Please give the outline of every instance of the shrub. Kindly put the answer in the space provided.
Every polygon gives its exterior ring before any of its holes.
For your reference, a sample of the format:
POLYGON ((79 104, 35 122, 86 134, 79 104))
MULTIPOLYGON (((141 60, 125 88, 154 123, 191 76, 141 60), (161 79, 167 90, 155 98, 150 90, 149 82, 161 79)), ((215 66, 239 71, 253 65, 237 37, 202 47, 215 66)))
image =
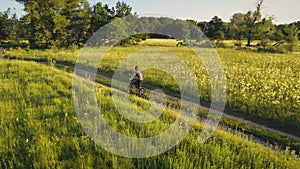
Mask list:
POLYGON ((234 46, 239 47, 239 48, 242 47, 242 41, 240 40, 238 40, 234 42, 234 46))
POLYGON ((226 46, 223 41, 224 40, 217 40, 216 44, 214 45, 218 48, 226 48, 226 46))
POLYGON ((282 42, 278 42, 274 44, 273 45, 270 39, 263 39, 258 45, 258 51, 268 52, 273 53, 285 53, 287 52, 286 48, 283 44, 282 42))

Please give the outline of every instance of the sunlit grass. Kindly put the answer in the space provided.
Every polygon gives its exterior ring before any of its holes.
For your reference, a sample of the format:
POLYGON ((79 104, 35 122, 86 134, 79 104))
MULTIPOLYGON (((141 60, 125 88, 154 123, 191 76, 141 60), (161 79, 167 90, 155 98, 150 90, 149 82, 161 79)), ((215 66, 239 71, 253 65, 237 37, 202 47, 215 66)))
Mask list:
MULTIPOLYGON (((0 144, 0 168, 7 168, 244 168, 297 168, 300 164, 299 160, 288 149, 284 152, 265 147, 244 139, 245 135, 236 136, 219 130, 204 144, 199 144, 198 135, 202 127, 202 123, 196 123, 188 136, 180 143, 170 150, 161 155, 149 158, 136 159, 124 158, 114 155, 98 147, 85 133, 81 127, 73 107, 73 99, 71 79, 70 74, 36 63, 16 61, 0 61, 0 99, 0 129, 1 133, 0 144)), ((136 137, 150 136, 161 132, 171 124, 177 113, 171 110, 167 110, 162 117, 147 125, 134 124, 121 116, 115 108, 110 96, 110 89, 100 86, 96 87, 103 91, 97 94, 97 98, 103 104, 99 107, 105 111, 105 118, 111 125, 121 133, 136 137)), ((140 106, 148 106, 148 102, 138 98, 132 98, 140 106)))
MULTIPOLYGON (((247 117, 280 129, 283 129, 292 133, 299 133, 300 129, 300 92, 299 83, 300 75, 299 71, 300 59, 300 54, 296 52, 294 53, 279 54, 261 53, 250 51, 230 49, 217 49, 224 68, 227 80, 227 93, 226 108, 232 111, 236 111, 238 115, 247 117)), ((99 72, 108 76, 112 76, 117 66, 121 63, 123 59, 135 53, 144 49, 155 48, 168 51, 178 56, 185 61, 196 76, 200 92, 200 99, 204 102, 210 102, 211 89, 210 82, 205 68, 190 49, 186 47, 176 47, 176 40, 170 39, 165 40, 159 39, 150 39, 139 45, 128 47, 114 47, 103 59, 99 68, 99 72)), ((80 54, 81 50, 46 50, 42 51, 36 50, 28 50, 19 49, 17 50, 9 50, 4 53, 8 56, 15 56, 18 58, 30 58, 35 57, 49 59, 49 58, 68 63, 70 65, 74 65, 77 58, 80 54)), ((178 96, 179 90, 172 78, 160 78, 165 76, 163 72, 151 70, 144 70, 145 77, 144 86, 151 89, 160 88, 164 90, 164 92, 178 96)), ((85 49, 90 50, 89 54, 95 54, 95 62, 97 59, 97 55, 100 49, 85 49)), ((129 77, 133 70, 127 72, 129 77)), ((233 41, 224 41, 227 43, 233 43, 233 41)))

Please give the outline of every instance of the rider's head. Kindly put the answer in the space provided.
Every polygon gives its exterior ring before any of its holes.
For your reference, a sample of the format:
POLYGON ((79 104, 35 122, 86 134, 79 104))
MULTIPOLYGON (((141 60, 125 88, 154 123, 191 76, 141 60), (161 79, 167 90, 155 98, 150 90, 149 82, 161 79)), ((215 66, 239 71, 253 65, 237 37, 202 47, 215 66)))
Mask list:
POLYGON ((135 65, 135 70, 139 70, 138 64, 136 67, 135 65))

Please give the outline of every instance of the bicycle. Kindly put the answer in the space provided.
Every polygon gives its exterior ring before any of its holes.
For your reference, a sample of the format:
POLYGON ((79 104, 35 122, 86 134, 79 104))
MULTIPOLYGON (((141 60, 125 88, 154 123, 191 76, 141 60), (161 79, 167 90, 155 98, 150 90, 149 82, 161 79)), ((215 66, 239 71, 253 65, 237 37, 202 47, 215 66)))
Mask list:
POLYGON ((133 81, 132 79, 128 87, 128 93, 134 95, 138 96, 142 98, 147 99, 147 93, 145 88, 141 87, 139 88, 141 89, 137 89, 137 79, 133 79, 133 81))

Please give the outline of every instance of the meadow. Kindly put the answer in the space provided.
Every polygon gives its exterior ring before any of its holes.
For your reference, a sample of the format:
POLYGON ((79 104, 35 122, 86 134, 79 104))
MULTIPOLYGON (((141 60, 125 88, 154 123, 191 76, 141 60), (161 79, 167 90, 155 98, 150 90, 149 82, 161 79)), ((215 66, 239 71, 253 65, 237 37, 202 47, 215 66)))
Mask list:
MULTIPOLYGON (((296 52, 294 53, 278 54, 266 53, 249 50, 223 49, 217 49, 221 61, 225 72, 227 82, 226 112, 275 128, 279 129, 298 136, 300 132, 300 66, 300 54, 296 52)), ((128 47, 115 47, 104 57, 98 71, 101 74, 112 77, 117 67, 125 58, 134 53, 143 49, 156 48, 168 51, 178 56, 185 61, 185 62, 196 76, 200 92, 199 96, 201 100, 201 104, 208 106, 211 101, 211 84, 205 68, 197 56, 188 47, 176 47, 176 41, 168 40, 154 40, 143 41, 140 45, 128 47)), ((3 54, 8 57, 31 60, 41 60, 45 62, 52 62, 61 63, 71 66, 75 64, 77 56, 79 56, 81 51, 76 49, 70 50, 27 50, 19 49, 17 50, 8 50, 3 54)), ((161 71, 150 69, 143 71, 145 80, 143 85, 147 88, 152 89, 158 88, 169 94, 176 96, 180 96, 180 92, 178 87, 172 77, 161 71)), ((91 53, 102 52, 97 49, 89 49, 91 53)), ((128 68, 127 72, 128 76, 133 72, 132 68, 128 68)))
MULTIPOLYGON (((149 158, 131 159, 114 155, 100 148, 85 134, 74 111, 72 89, 72 76, 64 71, 58 70, 51 66, 26 61, 0 61, 0 99, 0 130, 1 134, 0 143, 0 168, 123 168, 259 168, 263 169, 282 168, 296 169, 300 164, 299 158, 287 148, 284 152, 276 148, 269 148, 253 142, 246 139, 247 135, 241 134, 234 135, 220 130, 216 131, 213 136, 203 144, 199 144, 197 136, 201 129, 203 124, 197 122, 184 140, 168 151, 160 155, 149 158)), ((135 124, 123 118, 116 109, 111 98, 111 89, 97 84, 97 91, 103 91, 96 93, 97 100, 101 100, 99 108, 103 111, 104 116, 111 126, 121 133, 137 138, 154 135, 169 127, 178 113, 167 108, 161 117, 152 123, 145 125, 135 124)), ((147 109, 149 102, 139 98, 133 97, 132 102, 143 108, 147 109)))

